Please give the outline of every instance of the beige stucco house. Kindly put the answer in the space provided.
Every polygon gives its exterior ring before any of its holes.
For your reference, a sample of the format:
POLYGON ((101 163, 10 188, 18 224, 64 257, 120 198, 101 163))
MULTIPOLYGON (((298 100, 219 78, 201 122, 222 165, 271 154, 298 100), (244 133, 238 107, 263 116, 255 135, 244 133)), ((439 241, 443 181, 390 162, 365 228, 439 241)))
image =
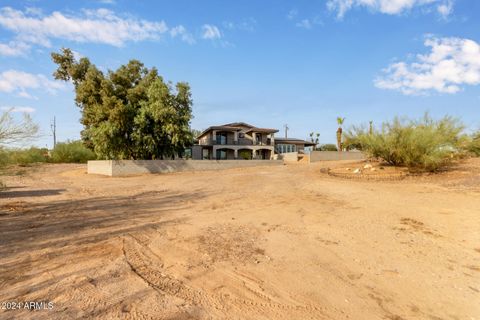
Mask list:
POLYGON ((197 138, 198 142, 192 149, 192 158, 197 160, 204 159, 226 160, 241 159, 271 160, 276 158, 275 154, 294 152, 298 152, 302 153, 306 146, 312 146, 315 144, 299 139, 287 139, 275 138, 275 134, 279 130, 268 128, 261 128, 242 122, 237 122, 216 126, 212 126, 203 131, 197 138))
POLYGON ((218 126, 212 126, 202 132, 197 138, 199 143, 192 148, 192 155, 193 159, 214 159, 218 160, 237 159, 273 159, 274 155, 274 134, 278 132, 278 129, 260 128, 241 122, 237 122, 218 126))

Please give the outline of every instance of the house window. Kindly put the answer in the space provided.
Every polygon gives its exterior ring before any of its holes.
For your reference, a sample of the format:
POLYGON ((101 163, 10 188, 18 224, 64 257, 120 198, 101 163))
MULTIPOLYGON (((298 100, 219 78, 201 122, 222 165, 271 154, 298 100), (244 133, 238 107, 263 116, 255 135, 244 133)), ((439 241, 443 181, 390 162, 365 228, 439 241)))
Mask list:
POLYGON ((216 144, 226 145, 227 143, 227 134, 225 133, 217 133, 216 138, 216 144))
POLYGON ((276 144, 276 149, 277 153, 283 153, 296 152, 296 145, 288 144, 278 144, 277 146, 276 144))
POLYGON ((202 158, 205 159, 209 159, 209 150, 205 148, 203 149, 202 150, 202 158))
POLYGON ((227 154, 226 150, 217 150, 216 155, 216 159, 219 160, 226 160, 227 158, 227 154))

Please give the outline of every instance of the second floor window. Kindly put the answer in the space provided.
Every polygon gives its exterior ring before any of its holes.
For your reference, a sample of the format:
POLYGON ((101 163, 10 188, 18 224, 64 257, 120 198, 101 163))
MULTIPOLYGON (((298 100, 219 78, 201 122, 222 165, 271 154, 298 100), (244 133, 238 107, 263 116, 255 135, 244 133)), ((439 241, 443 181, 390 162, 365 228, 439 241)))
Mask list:
POLYGON ((217 133, 216 138, 216 143, 219 144, 223 144, 221 145, 227 144, 227 134, 225 133, 217 133))

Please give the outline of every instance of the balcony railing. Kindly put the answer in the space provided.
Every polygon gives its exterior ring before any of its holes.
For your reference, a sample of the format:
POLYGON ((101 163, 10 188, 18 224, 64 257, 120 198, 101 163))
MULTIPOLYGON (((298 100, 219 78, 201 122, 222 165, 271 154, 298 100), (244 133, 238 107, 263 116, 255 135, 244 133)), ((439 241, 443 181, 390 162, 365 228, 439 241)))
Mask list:
POLYGON ((200 146, 201 145, 247 145, 268 146, 273 146, 273 142, 269 139, 265 142, 259 141, 254 141, 246 139, 241 139, 236 141, 233 139, 228 138, 226 139, 208 139, 199 141, 200 146))

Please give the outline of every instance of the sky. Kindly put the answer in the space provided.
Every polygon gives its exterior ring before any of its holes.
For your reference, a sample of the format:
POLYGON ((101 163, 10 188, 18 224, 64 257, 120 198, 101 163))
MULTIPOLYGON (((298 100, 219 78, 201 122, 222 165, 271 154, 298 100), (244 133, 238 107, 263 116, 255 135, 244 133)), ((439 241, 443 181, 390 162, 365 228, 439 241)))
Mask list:
POLYGON ((190 84, 193 98, 193 113, 192 128, 201 130, 213 125, 242 121, 261 127, 278 128, 280 137, 284 135, 284 125, 289 124, 288 137, 307 138, 311 131, 320 133, 320 143, 335 143, 338 116, 346 118, 344 128, 373 121, 376 126, 398 115, 417 118, 428 112, 435 118, 449 115, 461 118, 469 133, 480 128, 480 0, 349 0, 285 1, 275 0, 251 1, 129 1, 125 0, 47 1, 2 0, 0 4, 0 111, 13 110, 16 118, 26 111, 40 127, 40 138, 26 144, 51 147, 53 143, 49 125, 55 116, 57 124, 57 141, 78 139, 83 126, 79 123, 80 109, 75 105, 73 86, 69 83, 53 80, 52 74, 56 68, 49 55, 63 47, 71 48, 77 57, 86 56, 103 71, 114 70, 131 59, 138 59, 148 67, 156 67, 165 80, 174 82, 185 81, 190 84))

